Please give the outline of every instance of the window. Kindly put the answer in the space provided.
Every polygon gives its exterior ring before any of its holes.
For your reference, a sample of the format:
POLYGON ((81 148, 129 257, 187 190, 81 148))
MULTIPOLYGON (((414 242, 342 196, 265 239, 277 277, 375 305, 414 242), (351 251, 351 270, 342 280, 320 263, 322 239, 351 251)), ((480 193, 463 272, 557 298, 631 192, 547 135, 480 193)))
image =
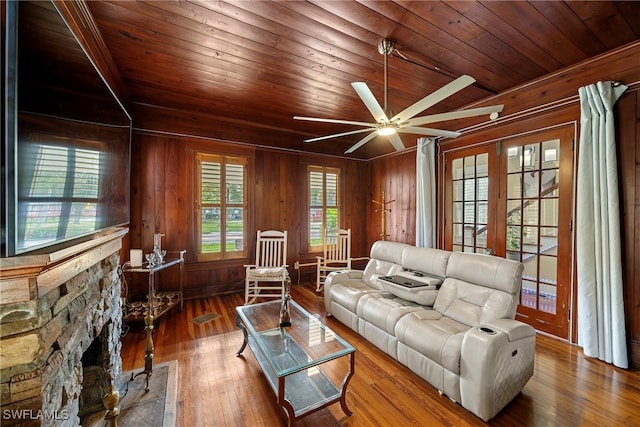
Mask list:
POLYGON ((309 252, 322 251, 324 230, 335 230, 339 228, 340 222, 340 197, 339 190, 340 170, 335 168, 313 166, 309 166, 308 171, 309 193, 309 227, 308 231, 309 247, 309 252))
POLYGON ((199 196, 196 200, 196 208, 198 225, 197 230, 197 241, 198 261, 216 259, 239 258, 246 256, 246 214, 247 210, 246 199, 246 172, 247 162, 245 158, 199 153, 197 157, 197 170, 198 184, 197 189, 199 196))

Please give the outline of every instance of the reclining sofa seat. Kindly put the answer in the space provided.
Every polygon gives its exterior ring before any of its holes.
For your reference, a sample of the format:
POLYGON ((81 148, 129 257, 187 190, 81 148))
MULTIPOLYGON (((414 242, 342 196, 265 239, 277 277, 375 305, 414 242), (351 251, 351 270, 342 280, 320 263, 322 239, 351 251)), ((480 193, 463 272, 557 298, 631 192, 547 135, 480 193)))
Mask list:
POLYGON ((406 244, 394 242, 384 242, 380 241, 373 244, 370 253, 370 259, 366 266, 364 271, 358 270, 352 270, 330 273, 325 280, 325 309, 327 314, 331 315, 358 333, 358 318, 356 312, 356 307, 360 299, 368 293, 377 293, 383 291, 383 286, 378 279, 382 276, 388 276, 402 271, 402 257, 404 249, 411 246, 406 244), (328 293, 331 298, 326 298, 328 293))
POLYGON ((450 398, 485 421, 493 417, 519 393, 533 374, 535 346, 535 329, 514 319, 520 290, 523 265, 517 262, 487 255, 451 252, 436 249, 420 248, 398 243, 378 241, 371 248, 371 259, 364 271, 349 271, 330 274, 325 285, 325 306, 328 315, 332 315, 417 374, 450 398), (413 290, 399 289, 379 278, 383 276, 409 274, 418 271, 426 287, 413 290), (432 285, 443 279, 438 291, 432 285))
MULTIPOLYGON (((397 322, 405 315, 411 312, 422 310, 423 306, 432 307, 438 292, 438 288, 444 279, 450 252, 436 249, 413 247, 409 245, 404 245, 401 260, 401 271, 388 274, 411 278, 411 281, 424 283, 425 287, 408 288, 375 278, 383 292, 372 292, 362 295, 357 306, 358 327, 357 332, 369 341, 393 357, 397 359, 398 342, 396 332, 397 322)), ((378 242, 374 245, 386 246, 386 243, 378 242)))

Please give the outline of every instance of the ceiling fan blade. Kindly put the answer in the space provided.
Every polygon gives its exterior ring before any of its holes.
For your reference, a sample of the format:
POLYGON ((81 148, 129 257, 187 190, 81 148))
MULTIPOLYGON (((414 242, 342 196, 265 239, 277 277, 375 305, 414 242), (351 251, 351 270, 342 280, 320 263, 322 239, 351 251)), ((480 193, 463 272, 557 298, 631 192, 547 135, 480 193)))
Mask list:
POLYGON ((376 123, 371 123, 355 121, 344 120, 336 119, 331 119, 319 118, 299 116, 292 117, 297 120, 313 121, 317 122, 330 123, 340 124, 353 125, 359 126, 372 127, 376 125, 376 123))
POLYGON ((386 136, 394 147, 396 151, 400 151, 404 149, 405 149, 405 147, 401 139, 397 133, 396 133, 386 136))
POLYGON ((475 82, 473 77, 466 75, 462 75, 462 76, 444 86, 422 99, 407 108, 391 118, 391 121, 400 124, 410 119, 421 112, 434 105, 475 82))
POLYGON ((461 135, 461 132, 450 131, 438 129, 419 127, 405 127, 397 129, 397 132, 402 133, 408 133, 424 135, 429 136, 438 136, 442 137, 455 138, 461 135))
POLYGON ((334 138, 351 135, 368 131, 375 130, 375 128, 368 127, 370 128, 356 130, 352 131, 335 134, 319 137, 304 140, 305 143, 311 143, 323 140, 334 138))
POLYGON ((360 141, 345 151, 345 155, 353 152, 372 139, 377 135, 377 131, 374 131, 360 140, 360 141))
POLYGON ((458 119, 462 118, 478 116, 486 114, 498 113, 502 111, 505 105, 494 105, 492 106, 482 107, 464 110, 454 111, 446 113, 435 114, 426 116, 413 118, 404 123, 407 126, 416 126, 443 121, 458 119))
POLYGON ((386 123, 389 122, 386 114, 365 82, 355 82, 351 84, 354 89, 365 105, 369 110, 377 122, 382 122, 386 123))

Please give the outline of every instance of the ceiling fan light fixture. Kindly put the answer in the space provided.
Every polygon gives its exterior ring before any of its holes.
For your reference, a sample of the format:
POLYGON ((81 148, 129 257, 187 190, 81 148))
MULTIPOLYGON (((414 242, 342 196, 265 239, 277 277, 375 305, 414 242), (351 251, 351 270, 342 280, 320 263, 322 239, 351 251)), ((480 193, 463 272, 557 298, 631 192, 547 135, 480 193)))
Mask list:
POLYGON ((386 124, 386 125, 379 127, 377 130, 378 135, 383 136, 388 136, 396 133, 397 131, 396 127, 390 124, 386 124))

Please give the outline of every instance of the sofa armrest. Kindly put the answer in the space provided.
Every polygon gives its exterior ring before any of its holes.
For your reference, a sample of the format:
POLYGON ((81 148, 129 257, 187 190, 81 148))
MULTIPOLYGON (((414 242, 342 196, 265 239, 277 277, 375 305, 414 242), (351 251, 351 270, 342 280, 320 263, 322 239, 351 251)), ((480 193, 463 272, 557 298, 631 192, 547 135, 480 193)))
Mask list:
POLYGON ((529 325, 519 321, 510 319, 496 319, 480 326, 480 328, 484 328, 492 330, 498 333, 502 333, 507 335, 509 341, 511 342, 533 336, 535 338, 535 329, 529 325))
POLYGON ((327 285, 331 286, 333 284, 340 283, 349 280, 358 279, 362 279, 363 275, 363 270, 350 270, 344 269, 346 270, 335 271, 328 274, 325 281, 325 290, 327 285))
POLYGON ((497 319, 470 329, 463 338, 460 363, 460 388, 462 405, 485 421, 493 417, 521 391, 533 374, 535 350, 535 330, 531 326, 512 319, 497 319))
POLYGON ((358 270, 344 269, 346 270, 334 271, 328 274, 325 279, 324 286, 324 293, 325 307, 327 314, 331 315, 331 289, 334 285, 354 280, 362 280, 363 276, 363 270, 358 270))
POLYGON ((324 292, 326 296, 327 294, 333 284, 341 283, 349 280, 358 279, 362 280, 363 274, 363 270, 350 270, 346 269, 344 270, 336 271, 329 273, 325 279, 324 288, 324 292))

